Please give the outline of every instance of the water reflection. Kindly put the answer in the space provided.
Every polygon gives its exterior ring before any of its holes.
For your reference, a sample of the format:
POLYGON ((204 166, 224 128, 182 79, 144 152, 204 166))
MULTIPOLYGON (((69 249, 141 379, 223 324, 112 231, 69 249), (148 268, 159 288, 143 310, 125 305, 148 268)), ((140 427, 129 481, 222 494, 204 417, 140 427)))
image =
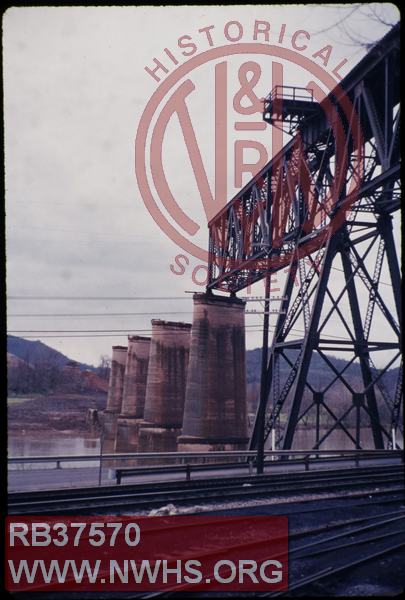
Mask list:
MULTIPOLYGON (((89 435, 83 436, 74 436, 60 433, 44 431, 32 432, 10 432, 8 436, 8 457, 50 456, 67 455, 95 455, 96 461, 63 463, 63 467, 91 467, 98 466, 98 458, 100 450, 100 439, 89 435)), ((341 430, 335 429, 321 446, 321 450, 353 450, 353 443, 341 430)), ((313 447, 315 442, 314 430, 304 428, 297 430, 294 440, 294 449, 308 449, 313 447)), ((371 428, 361 428, 360 442, 363 449, 374 449, 371 428)), ((39 467, 33 463, 10 465, 11 469, 26 469, 39 467)), ((113 443, 104 440, 103 453, 114 453, 113 443)), ((55 463, 42 463, 40 468, 55 468, 55 463)), ((403 439, 398 430, 397 435, 397 442, 403 447, 403 439)), ((105 466, 115 466, 115 461, 106 461, 105 466)), ((355 429, 349 429, 350 433, 355 437, 355 429)), ((321 439, 326 431, 321 429, 320 434, 321 439)))
POLYGON ((95 438, 87 439, 89 438, 84 438, 84 447, 87 448, 95 449, 99 449, 100 443, 100 442, 99 438, 95 438))
MULTIPOLYGON (((50 456, 67 455, 99 455, 100 443, 98 438, 87 436, 74 436, 47 431, 39 432, 10 432, 8 436, 8 457, 50 456)), ((99 465, 97 461, 88 461, 81 463, 77 462, 71 463, 63 463, 63 467, 90 467, 99 465)), ((32 468, 36 466, 32 463, 12 465, 9 468, 17 469, 32 468)), ((52 463, 41 463, 40 468, 53 468, 56 466, 52 463)))
MULTIPOLYGON (((323 450, 352 450, 354 446, 350 438, 340 429, 336 429, 325 439, 320 448, 323 450)), ((315 444, 315 432, 311 429, 302 428, 297 430, 294 437, 294 449, 305 449, 312 448, 315 444)), ((363 450, 374 449, 374 442, 371 428, 363 426, 360 430, 360 444, 363 450)), ((398 429, 396 436, 396 442, 403 447, 403 439, 398 429)), ((355 428, 348 428, 348 430, 355 440, 356 434, 355 428)), ((320 428, 320 439, 321 440, 328 430, 320 428)))

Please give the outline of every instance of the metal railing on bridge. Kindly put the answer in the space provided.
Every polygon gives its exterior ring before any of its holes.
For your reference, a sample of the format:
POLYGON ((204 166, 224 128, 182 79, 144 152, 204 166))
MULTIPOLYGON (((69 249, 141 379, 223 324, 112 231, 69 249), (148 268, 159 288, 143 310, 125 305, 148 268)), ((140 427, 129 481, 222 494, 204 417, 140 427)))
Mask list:
MULTIPOLYGON (((187 480, 191 478, 191 472, 210 470, 244 467, 252 474, 256 461, 257 451, 242 451, 181 452, 113 453, 98 455, 69 455, 13 457, 8 457, 8 465, 43 465, 54 464, 56 469, 61 469, 63 463, 83 463, 85 467, 88 462, 99 463, 100 474, 103 466, 114 469, 117 483, 121 482, 122 477, 127 476, 150 474, 184 472, 187 480)), ((341 450, 272 450, 265 451, 266 466, 270 467, 275 462, 302 463, 306 471, 312 462, 327 461, 352 460, 358 467, 360 460, 369 459, 398 458, 404 460, 403 450, 365 450, 361 449, 341 450)))

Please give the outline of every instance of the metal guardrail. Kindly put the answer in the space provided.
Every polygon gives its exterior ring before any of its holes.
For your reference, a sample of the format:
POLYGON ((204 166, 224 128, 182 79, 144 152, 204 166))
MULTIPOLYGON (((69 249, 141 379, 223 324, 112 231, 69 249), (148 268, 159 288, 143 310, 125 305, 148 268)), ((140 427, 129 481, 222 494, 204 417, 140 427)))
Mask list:
MULTIPOLYGON (((138 460, 159 459, 175 459, 177 464, 183 460, 194 458, 200 459, 205 462, 208 459, 221 458, 246 459, 248 462, 254 460, 257 454, 255 450, 248 451, 222 451, 200 452, 159 452, 137 453, 110 453, 101 455, 97 454, 91 455, 68 455, 46 456, 8 457, 8 464, 27 464, 56 463, 56 468, 61 468, 62 462, 85 462, 92 461, 101 462, 114 460, 115 461, 122 461, 134 459, 138 460)), ((283 450, 265 451, 265 457, 273 458, 307 457, 343 457, 351 456, 361 458, 361 456, 368 457, 392 457, 396 454, 403 457, 403 450, 324 450, 313 449, 309 450, 283 450)))
POLYGON ((253 471, 253 461, 235 463, 233 462, 225 463, 202 463, 192 464, 188 463, 182 464, 157 466, 137 467, 129 468, 127 467, 115 469, 115 475, 116 483, 120 484, 123 477, 146 474, 186 473, 186 481, 191 480, 191 472, 194 471, 219 470, 228 469, 234 469, 238 467, 248 467, 250 475, 253 471))
POLYGON ((277 99, 283 99, 296 101, 297 100, 314 102, 313 90, 304 87, 283 85, 276 85, 272 90, 265 100, 271 102, 277 99))

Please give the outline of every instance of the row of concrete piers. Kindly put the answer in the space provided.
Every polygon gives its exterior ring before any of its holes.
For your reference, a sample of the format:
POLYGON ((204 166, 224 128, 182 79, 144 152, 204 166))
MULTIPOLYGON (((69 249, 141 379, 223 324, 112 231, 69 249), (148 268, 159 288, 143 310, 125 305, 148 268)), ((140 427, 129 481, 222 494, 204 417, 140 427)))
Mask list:
POLYGON ((151 452, 230 450, 247 449, 247 427, 245 355, 245 302, 237 298, 202 294, 193 294, 193 324, 152 319, 152 337, 128 336, 128 347, 120 346, 113 347, 107 405, 104 415, 104 435, 117 452, 151 452))

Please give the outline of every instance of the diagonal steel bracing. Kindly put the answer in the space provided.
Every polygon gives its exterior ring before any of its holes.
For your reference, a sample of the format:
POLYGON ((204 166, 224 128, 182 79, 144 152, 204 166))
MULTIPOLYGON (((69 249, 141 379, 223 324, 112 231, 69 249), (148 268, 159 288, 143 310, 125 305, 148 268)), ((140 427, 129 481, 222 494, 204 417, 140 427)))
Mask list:
POLYGON ((401 207, 399 124, 399 29, 396 25, 325 99, 320 99, 316 84, 308 93, 310 102, 294 87, 284 96, 280 85, 265 101, 264 119, 273 126, 293 134, 289 142, 209 223, 209 288, 234 293, 266 277, 266 307, 270 301, 268 284, 272 273, 287 269, 282 301, 269 348, 269 317, 264 318, 261 395, 249 447, 262 449, 272 430, 277 430, 278 445, 286 449, 298 444, 297 432, 305 419, 310 424, 313 437, 311 447, 318 448, 340 430, 356 448, 369 443, 379 449, 392 443, 391 430, 397 430, 402 408, 402 365, 399 361, 401 322, 401 277, 392 218, 401 207), (363 439, 362 426, 370 426, 372 433, 371 442, 363 439), (346 362, 338 362, 344 354, 346 362))

